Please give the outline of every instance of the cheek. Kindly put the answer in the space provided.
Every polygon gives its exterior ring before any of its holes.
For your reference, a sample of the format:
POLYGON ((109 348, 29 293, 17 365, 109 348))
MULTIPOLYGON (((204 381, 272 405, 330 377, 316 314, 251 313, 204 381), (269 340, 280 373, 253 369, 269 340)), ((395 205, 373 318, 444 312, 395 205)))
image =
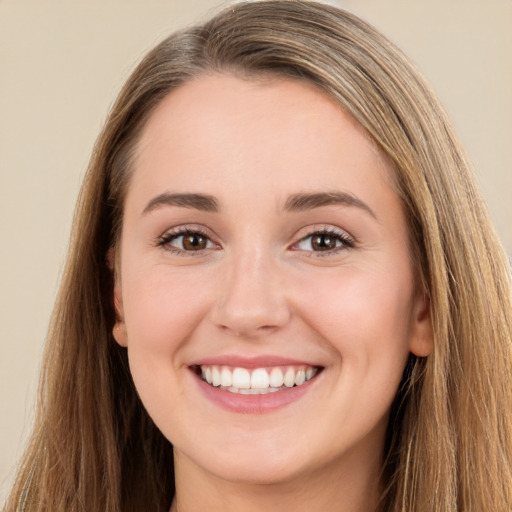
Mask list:
POLYGON ((352 267, 316 275, 314 280, 305 275, 302 281, 296 281, 299 289, 308 289, 310 293, 300 295, 302 299, 299 307, 307 321, 331 346, 335 354, 348 371, 357 371, 362 375, 371 371, 377 375, 392 371, 397 375, 401 375, 402 368, 408 354, 408 346, 411 328, 410 322, 413 291, 412 280, 402 270, 389 267, 386 272, 368 271, 368 269, 352 267))
POLYGON ((161 364, 163 358, 168 363, 170 358, 176 366, 181 365, 179 349, 208 312, 212 289, 210 280, 202 278, 201 273, 196 270, 174 270, 163 265, 157 265, 152 267, 133 269, 127 265, 123 285, 123 297, 129 350, 134 358, 146 359, 148 364, 161 364))
POLYGON ((195 272, 179 270, 179 275, 164 265, 143 268, 126 265, 123 277, 123 295, 125 318, 128 340, 128 356, 131 374, 139 395, 146 409, 157 425, 165 426, 165 434, 180 432, 181 425, 177 418, 181 417, 179 412, 183 404, 179 397, 186 393, 186 383, 183 370, 187 363, 186 357, 187 343, 208 311, 212 291, 207 280, 201 279, 196 268, 195 272))

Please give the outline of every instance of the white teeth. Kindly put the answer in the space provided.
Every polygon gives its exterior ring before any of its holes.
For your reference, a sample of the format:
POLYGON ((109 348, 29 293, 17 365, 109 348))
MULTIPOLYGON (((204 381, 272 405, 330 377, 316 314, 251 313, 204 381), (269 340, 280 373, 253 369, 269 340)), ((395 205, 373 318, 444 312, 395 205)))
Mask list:
POLYGON ((295 382, 295 373, 292 367, 288 368, 284 376, 284 385, 287 387, 293 387, 293 386, 295 382))
POLYGON ((299 386, 305 383, 305 372, 303 369, 299 369, 296 374, 295 377, 295 385, 299 386))
POLYGON ((215 386, 220 386, 221 384, 221 379, 219 369, 216 365, 212 369, 212 385, 215 386))
POLYGON ((231 371, 227 368, 223 367, 221 371, 221 380, 220 384, 221 386, 230 387, 232 384, 232 375, 231 371))
POLYGON ((277 367, 274 367, 271 372, 270 374, 269 383, 272 388, 278 388, 282 386, 284 381, 283 380, 283 375, 281 369, 277 367))
POLYGON ((276 392, 281 390, 277 388, 270 387, 266 389, 240 389, 233 387, 228 387, 230 388, 226 388, 226 391, 239 394, 264 394, 276 392))
POLYGON ((207 365, 202 365, 200 368, 202 379, 212 386, 219 387, 230 392, 244 394, 264 394, 279 391, 296 386, 301 386, 307 381, 313 378, 317 373, 319 369, 312 367, 272 367, 272 369, 262 368, 253 369, 252 371, 242 367, 232 368, 227 366, 207 365))
MULTIPOLYGON (((270 379, 268 374, 266 370, 261 368, 262 369, 257 369, 252 372, 251 379, 251 388, 255 388, 264 389, 269 387, 270 379)), ((272 386, 275 387, 277 386, 272 386)))
POLYGON ((235 368, 232 375, 232 386, 241 389, 251 389, 251 377, 248 370, 244 368, 235 368))

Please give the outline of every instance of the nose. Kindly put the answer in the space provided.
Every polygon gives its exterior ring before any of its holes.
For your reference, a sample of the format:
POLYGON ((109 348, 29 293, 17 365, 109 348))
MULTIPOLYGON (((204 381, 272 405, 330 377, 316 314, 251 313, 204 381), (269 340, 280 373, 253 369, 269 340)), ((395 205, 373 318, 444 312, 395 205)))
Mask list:
POLYGON ((232 335, 253 338, 272 332, 286 325, 291 316, 290 307, 282 277, 282 273, 276 263, 260 254, 244 255, 236 260, 226 264, 226 271, 223 276, 217 301, 213 308, 212 319, 216 326, 232 335))

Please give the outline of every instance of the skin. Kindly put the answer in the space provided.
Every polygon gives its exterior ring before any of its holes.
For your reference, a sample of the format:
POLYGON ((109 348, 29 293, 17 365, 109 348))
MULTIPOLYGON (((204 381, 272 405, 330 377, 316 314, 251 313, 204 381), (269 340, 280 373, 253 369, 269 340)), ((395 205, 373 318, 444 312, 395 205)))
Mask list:
POLYGON ((159 428, 174 445, 177 494, 172 510, 247 511, 271 510, 368 512, 377 500, 388 413, 409 353, 426 357, 433 347, 428 304, 414 286, 406 222, 399 199, 393 188, 391 167, 362 129, 331 100, 309 83, 282 79, 248 79, 214 73, 194 79, 166 97, 151 116, 138 144, 130 185, 126 197, 115 290, 119 318, 115 331, 116 340, 128 349, 131 372, 142 401, 159 428), (202 394, 190 366, 202 358, 225 354, 245 356, 274 355, 296 359, 324 368, 298 400, 270 412, 242 414, 223 409, 202 394), (349 194, 362 204, 329 204, 300 211, 289 211, 284 207, 292 194, 334 192, 349 194), (217 212, 169 204, 147 205, 163 193, 196 193, 215 197, 219 207, 217 212), (200 250, 185 249, 181 237, 159 243, 169 231, 181 226, 204 231, 208 243, 200 250), (330 253, 313 246, 311 235, 328 229, 337 246, 330 253))

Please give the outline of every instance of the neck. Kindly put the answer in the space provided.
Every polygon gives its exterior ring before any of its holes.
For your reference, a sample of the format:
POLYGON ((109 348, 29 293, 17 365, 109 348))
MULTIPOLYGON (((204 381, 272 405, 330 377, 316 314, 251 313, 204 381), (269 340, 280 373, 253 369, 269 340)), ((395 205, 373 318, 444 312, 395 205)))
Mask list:
POLYGON ((176 495, 170 512, 189 512, 206 509, 210 512, 259 512, 264 509, 273 512, 309 512, 313 510, 321 510, 325 512, 372 512, 376 509, 380 488, 379 482, 380 478, 381 458, 376 456, 373 460, 360 461, 345 457, 343 461, 335 461, 330 465, 319 470, 295 476, 286 481, 268 484, 229 481, 205 471, 188 458, 176 450, 175 453, 176 495))

